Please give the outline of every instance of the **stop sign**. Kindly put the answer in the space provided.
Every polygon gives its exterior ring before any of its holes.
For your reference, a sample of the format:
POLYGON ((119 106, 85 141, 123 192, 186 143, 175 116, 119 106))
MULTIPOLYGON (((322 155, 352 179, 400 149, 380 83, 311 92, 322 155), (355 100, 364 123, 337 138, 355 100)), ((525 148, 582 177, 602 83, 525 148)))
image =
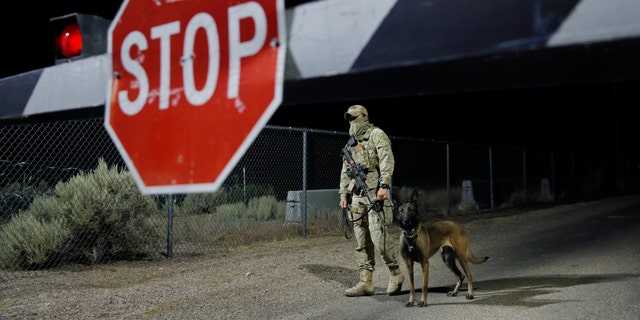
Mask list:
POLYGON ((125 0, 110 27, 108 35, 108 47, 112 68, 105 111, 105 127, 133 175, 142 194, 212 192, 218 189, 281 103, 285 51, 284 0, 215 0, 163 1, 125 0))

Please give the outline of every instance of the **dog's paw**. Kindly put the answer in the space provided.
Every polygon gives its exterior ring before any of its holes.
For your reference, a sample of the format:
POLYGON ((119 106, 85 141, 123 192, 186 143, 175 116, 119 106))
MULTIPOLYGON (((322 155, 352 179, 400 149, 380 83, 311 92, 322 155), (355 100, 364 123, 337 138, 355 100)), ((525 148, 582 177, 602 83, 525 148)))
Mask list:
POLYGON ((406 303, 405 306, 408 307, 412 307, 414 306, 414 302, 412 301, 410 301, 406 303))
POLYGON ((426 307, 427 305, 426 301, 422 302, 424 301, 422 301, 418 303, 418 307, 426 307))
POLYGON ((452 297, 453 297, 457 296, 457 292, 451 291, 450 290, 447 294, 447 296, 452 297))
POLYGON ((469 294, 470 295, 466 295, 466 299, 469 300, 473 300, 474 298, 474 296, 469 294))

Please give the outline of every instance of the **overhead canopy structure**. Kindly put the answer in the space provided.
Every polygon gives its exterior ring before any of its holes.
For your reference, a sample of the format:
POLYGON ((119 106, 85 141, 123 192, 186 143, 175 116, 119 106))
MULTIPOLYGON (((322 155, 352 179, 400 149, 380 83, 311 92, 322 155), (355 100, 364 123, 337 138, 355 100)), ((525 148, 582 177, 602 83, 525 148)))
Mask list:
POLYGON ((437 0, 427 1, 379 0, 326 0, 307 3, 296 7, 290 12, 288 73, 284 96, 284 104, 297 104, 396 97, 448 92, 456 92, 590 82, 635 80, 640 78, 640 0, 535 0, 501 1, 437 0))
MULTIPOLYGON (((283 105, 298 105, 475 91, 584 83, 640 81, 640 0, 529 0, 507 1, 433 0, 320 0, 303 2, 287 8, 287 50, 283 105)), ((105 55, 99 55, 0 79, 0 119, 20 117, 43 113, 103 106, 106 99, 109 64, 105 55)))

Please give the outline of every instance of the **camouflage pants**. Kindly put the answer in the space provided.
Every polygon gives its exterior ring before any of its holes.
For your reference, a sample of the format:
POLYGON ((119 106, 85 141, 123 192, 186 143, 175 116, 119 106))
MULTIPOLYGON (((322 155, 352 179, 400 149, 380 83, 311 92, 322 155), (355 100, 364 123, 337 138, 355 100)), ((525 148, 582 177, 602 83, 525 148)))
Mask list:
POLYGON ((351 209, 353 224, 353 233, 357 243, 356 250, 356 259, 359 269, 375 270, 375 254, 376 250, 381 256, 385 264, 389 267, 398 266, 397 253, 397 239, 391 239, 387 231, 387 226, 391 225, 393 220, 393 203, 390 199, 385 200, 382 211, 376 211, 372 209, 366 212, 370 203, 367 197, 353 195, 350 209, 351 209))

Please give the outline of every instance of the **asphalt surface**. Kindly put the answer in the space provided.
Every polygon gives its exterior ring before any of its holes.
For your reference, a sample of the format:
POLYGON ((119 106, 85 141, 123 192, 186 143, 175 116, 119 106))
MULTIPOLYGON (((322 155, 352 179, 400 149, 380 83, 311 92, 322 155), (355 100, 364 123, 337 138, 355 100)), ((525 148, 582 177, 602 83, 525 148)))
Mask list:
MULTIPOLYGON (((400 296, 389 297, 383 294, 384 288, 378 284, 376 296, 351 299, 341 299, 311 315, 307 319, 549 319, 636 319, 640 313, 640 305, 634 301, 640 291, 640 196, 626 197, 557 207, 509 216, 475 220, 465 224, 471 239, 471 248, 477 256, 489 255, 491 259, 481 265, 470 265, 474 279, 474 300, 465 300, 466 284, 457 297, 448 297, 446 293, 452 288, 454 278, 436 255, 431 260, 427 307, 403 307, 408 298, 408 285, 400 296)), ((416 284, 422 280, 419 270, 416 275, 416 284)))

